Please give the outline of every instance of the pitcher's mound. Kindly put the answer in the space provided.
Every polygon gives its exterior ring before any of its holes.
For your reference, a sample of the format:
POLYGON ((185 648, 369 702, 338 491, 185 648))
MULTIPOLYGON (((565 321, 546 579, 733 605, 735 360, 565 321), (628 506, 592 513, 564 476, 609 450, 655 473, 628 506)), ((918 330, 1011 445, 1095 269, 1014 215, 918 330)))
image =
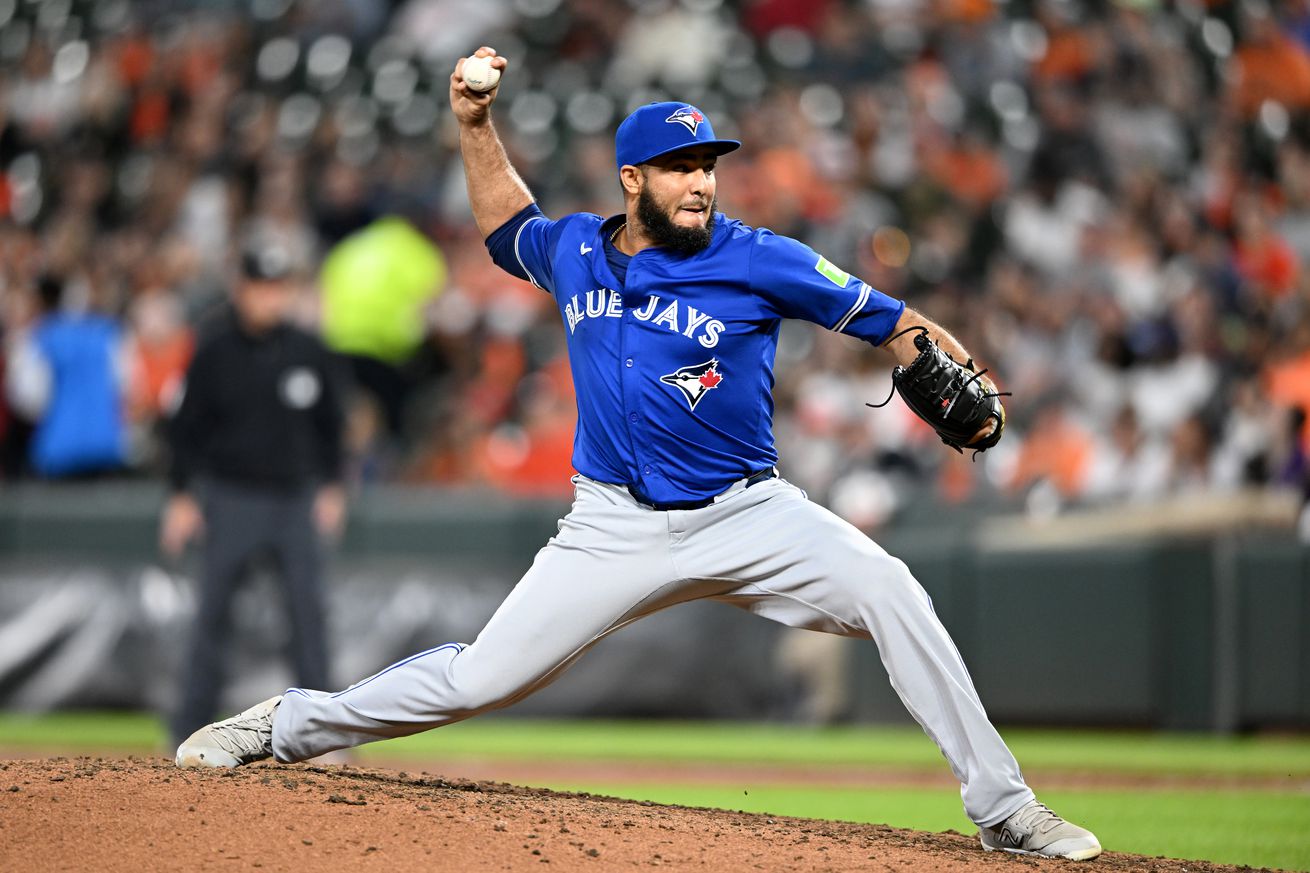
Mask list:
POLYGON ((163 759, 56 758, 0 763, 0 871, 270 870, 303 871, 592 871, 658 868, 715 871, 848 871, 1083 870, 1093 873, 1129 870, 1210 873, 1238 868, 1110 853, 1084 864, 985 854, 973 835, 923 833, 879 826, 657 805, 601 797, 347 767, 258 765, 231 771, 182 771, 163 759))

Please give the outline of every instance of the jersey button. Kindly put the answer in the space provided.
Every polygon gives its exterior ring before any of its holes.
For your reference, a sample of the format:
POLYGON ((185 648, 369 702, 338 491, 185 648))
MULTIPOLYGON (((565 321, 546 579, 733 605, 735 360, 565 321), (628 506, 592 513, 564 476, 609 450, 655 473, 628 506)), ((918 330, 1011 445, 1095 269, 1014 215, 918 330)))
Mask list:
POLYGON ((625 362, 626 367, 631 368, 634 366, 634 358, 627 358, 625 362))
POLYGON ((645 465, 642 469, 643 475, 650 475, 652 472, 652 467, 649 465, 645 465))
POLYGON ((629 417, 630 421, 634 423, 638 421, 639 416, 635 413, 631 413, 629 417))

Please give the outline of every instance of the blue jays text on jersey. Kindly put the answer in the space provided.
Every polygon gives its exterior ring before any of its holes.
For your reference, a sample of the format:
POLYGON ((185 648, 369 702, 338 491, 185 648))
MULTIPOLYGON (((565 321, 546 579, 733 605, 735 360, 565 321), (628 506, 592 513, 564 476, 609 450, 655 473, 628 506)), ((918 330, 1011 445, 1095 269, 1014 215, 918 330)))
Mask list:
POLYGON ((718 495, 735 481, 771 467, 778 461, 772 431, 773 365, 781 319, 799 318, 879 345, 890 335, 905 305, 834 266, 804 244, 717 214, 711 245, 689 256, 655 246, 632 256, 621 279, 611 267, 626 258, 606 243, 623 218, 576 213, 552 222, 533 203, 486 239, 494 261, 507 271, 554 295, 564 323, 579 409, 572 464, 578 472, 595 480, 626 485, 654 503, 695 502, 718 495))
MULTIPOLYGON (((697 339, 705 348, 713 348, 718 342, 719 336, 726 327, 722 321, 689 305, 680 308, 680 301, 676 299, 665 302, 657 295, 650 295, 642 307, 632 312, 632 317, 636 320, 664 326, 675 333, 681 331, 684 336, 697 339)), ((601 288, 585 291, 585 305, 576 293, 564 306, 564 318, 571 334, 584 319, 600 317, 622 318, 624 313, 622 292, 601 288)))

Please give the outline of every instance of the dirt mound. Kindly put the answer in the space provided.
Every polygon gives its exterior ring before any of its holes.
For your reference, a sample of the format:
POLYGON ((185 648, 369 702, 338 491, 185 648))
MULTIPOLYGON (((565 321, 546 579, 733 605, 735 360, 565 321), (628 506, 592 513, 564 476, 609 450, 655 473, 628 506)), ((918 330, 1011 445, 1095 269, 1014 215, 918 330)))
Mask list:
POLYGON ((181 771, 163 759, 56 758, 0 763, 0 871, 270 870, 361 871, 606 870, 654 867, 719 871, 958 871, 1009 869, 1209 873, 1246 869, 1110 853, 1087 865, 982 853, 973 835, 923 833, 878 826, 677 807, 519 787, 347 767, 258 765, 233 771, 181 771))

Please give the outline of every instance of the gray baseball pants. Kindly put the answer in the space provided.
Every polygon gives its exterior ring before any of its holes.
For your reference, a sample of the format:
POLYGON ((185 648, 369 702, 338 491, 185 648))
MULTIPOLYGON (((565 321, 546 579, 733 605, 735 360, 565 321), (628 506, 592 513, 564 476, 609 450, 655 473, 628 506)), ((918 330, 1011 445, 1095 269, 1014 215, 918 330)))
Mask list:
POLYGON ((735 605, 786 625, 875 640, 892 683, 904 704, 940 749, 959 781, 966 814, 981 826, 998 823, 1033 798, 1014 758, 988 719, 961 658, 924 592, 903 563, 781 478, 746 487, 741 480, 705 509, 658 512, 635 501, 625 488, 577 476, 574 506, 533 564, 471 645, 449 644, 414 655, 338 693, 290 688, 274 716, 273 749, 276 759, 288 763, 372 741, 417 733, 509 705, 548 684, 600 639, 632 622, 677 603, 708 598, 735 605))
POLYGON ((308 684, 329 682, 324 597, 321 581, 322 549, 313 518, 314 489, 310 486, 286 491, 214 480, 204 483, 201 494, 206 530, 198 606, 187 656, 180 705, 170 725, 178 741, 211 721, 218 706, 226 673, 225 658, 233 618, 232 608, 234 596, 256 560, 267 555, 274 561, 290 628, 289 651, 296 681, 308 684))

